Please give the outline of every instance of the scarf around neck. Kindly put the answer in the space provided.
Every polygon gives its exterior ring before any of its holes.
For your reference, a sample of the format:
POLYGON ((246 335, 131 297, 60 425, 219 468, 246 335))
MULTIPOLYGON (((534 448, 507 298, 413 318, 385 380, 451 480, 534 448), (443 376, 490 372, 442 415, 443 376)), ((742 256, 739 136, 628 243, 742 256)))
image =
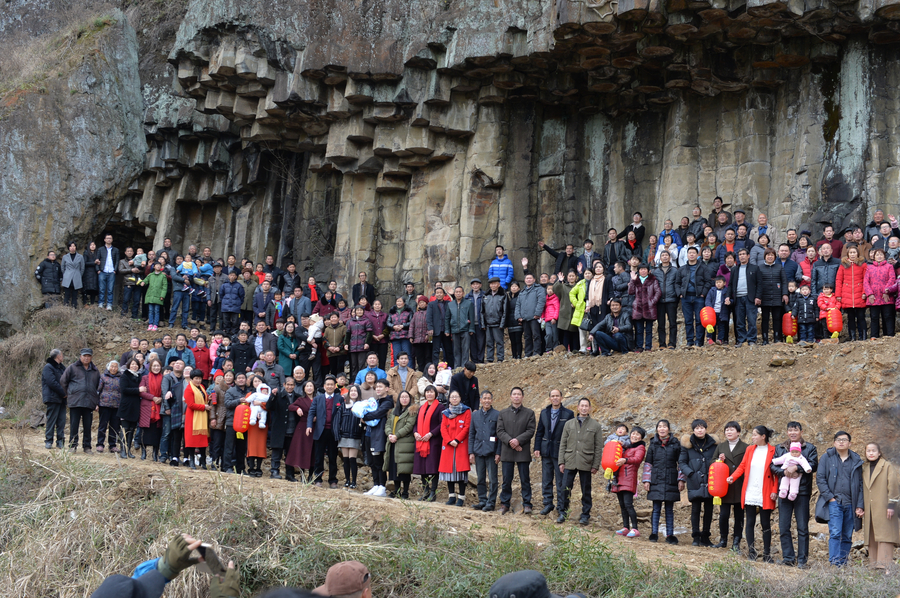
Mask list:
MULTIPOLYGON (((194 435, 208 436, 208 413, 204 410, 193 410, 192 431, 194 435)), ((192 378, 189 386, 193 393, 194 403, 203 406, 207 405, 207 392, 200 386, 195 385, 192 378)))
MULTIPOLYGON (((429 405, 427 403, 423 407, 419 409, 416 431, 420 436, 424 436, 430 432, 430 423, 434 413, 440 405, 440 401, 436 399, 429 405)), ((430 441, 416 441, 416 452, 423 458, 427 458, 430 453, 430 441)))

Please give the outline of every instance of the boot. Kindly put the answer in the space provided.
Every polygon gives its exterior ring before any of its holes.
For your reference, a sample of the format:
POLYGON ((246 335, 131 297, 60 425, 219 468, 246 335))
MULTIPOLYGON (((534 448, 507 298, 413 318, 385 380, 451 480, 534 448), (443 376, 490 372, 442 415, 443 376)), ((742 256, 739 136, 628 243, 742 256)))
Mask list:
POLYGON ((126 451, 127 457, 131 459, 135 459, 136 457, 133 453, 131 448, 129 445, 127 448, 123 447, 122 451, 126 451))
POLYGON ((124 459, 127 457, 126 447, 123 444, 118 454, 119 458, 124 459))
POLYGON ((719 542, 712 547, 716 548, 726 548, 727 546, 727 536, 722 536, 719 542))
POLYGON ((159 453, 158 449, 154 448, 152 451, 152 457, 154 462, 158 462, 160 460, 159 457, 159 453))
POLYGON ((142 446, 141 449, 141 460, 146 460, 147 455, 146 451, 146 447, 142 446))
POLYGON ((282 475, 281 477, 278 469, 272 469, 270 473, 270 478, 273 479, 282 479, 282 475))
POLYGON ((731 550, 735 553, 739 555, 741 551, 740 547, 741 537, 735 537, 733 541, 732 547, 731 550))
POLYGON ((454 493, 450 493, 449 496, 448 501, 444 504, 451 505, 455 505, 456 503, 456 494, 454 493))

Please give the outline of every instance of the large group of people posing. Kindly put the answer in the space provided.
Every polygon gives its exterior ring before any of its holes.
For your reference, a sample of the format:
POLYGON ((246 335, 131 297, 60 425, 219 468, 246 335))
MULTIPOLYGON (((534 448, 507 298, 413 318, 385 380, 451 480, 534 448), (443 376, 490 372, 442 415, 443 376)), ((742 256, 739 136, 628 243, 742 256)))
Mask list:
POLYGON ((112 236, 81 254, 73 242, 59 264, 53 251, 34 272, 48 301, 61 293, 67 306, 97 304, 112 311, 119 276, 122 315, 146 319, 148 333, 167 323, 174 330, 155 339, 133 338, 128 352, 98 368, 88 347, 68 367, 60 350, 50 353, 42 374, 47 449, 65 447, 66 407, 70 418, 69 450, 91 452, 93 413, 99 413, 96 451, 171 464, 259 477, 268 458, 270 478, 283 479, 337 488, 340 461, 345 489, 358 490, 358 466, 370 467, 372 486, 366 494, 408 499, 413 475, 422 478, 421 501, 436 501, 439 483, 447 483, 448 505, 464 506, 470 469, 477 474, 477 510, 510 512, 513 479, 518 474, 524 514, 532 514, 530 464, 540 458, 542 473, 542 516, 557 510, 559 524, 567 519, 576 476, 580 487, 582 525, 590 522, 592 481, 607 443, 618 443, 623 451, 608 489, 616 494, 624 520, 618 535, 640 537, 634 503, 642 488, 653 505, 650 540, 676 543, 673 506, 687 488, 694 545, 712 546, 713 498, 709 491, 708 468, 718 460, 728 465, 730 486, 719 510, 719 548, 730 547, 756 559, 756 520, 762 528, 762 560, 771 561, 771 512, 778 506, 783 564, 807 566, 811 497, 815 485, 820 493, 814 516, 829 523, 831 563, 846 563, 852 530, 863 528, 872 563, 885 566, 900 538, 894 510, 900 500, 898 473, 874 442, 865 445, 864 459, 850 449, 850 434, 841 431, 821 458, 796 421, 788 425, 787 440, 775 447, 767 426, 754 427, 746 445, 738 421, 724 426, 725 442, 715 441, 701 418, 691 423, 691 434, 674 440, 669 422, 661 419, 650 434, 639 426, 620 426, 605 437, 586 397, 568 410, 558 389, 549 392, 549 405, 538 414, 523 405, 523 389, 511 388, 508 409, 494 410, 492 393, 480 391, 476 374, 479 363, 504 360, 507 334, 513 359, 555 350, 601 353, 652 350, 655 319, 660 349, 677 347, 677 305, 681 302, 687 346, 703 346, 707 333, 700 310, 711 306, 717 319, 707 344, 727 344, 732 323, 737 345, 783 341, 782 316, 793 313, 799 340, 812 343, 829 335, 835 310, 846 315, 850 341, 893 334, 900 287, 895 270, 900 249, 898 221, 878 210, 868 228, 850 227, 839 240, 829 225, 814 243, 807 231, 787 230, 782 243, 762 213, 751 228, 740 209, 728 214, 717 197, 708 220, 697 206, 677 229, 669 219, 660 235, 646 235, 639 212, 624 231, 611 230, 601 253, 587 240, 580 256, 571 244, 558 251, 539 243, 556 261, 552 273, 536 275, 523 258, 524 284, 515 281, 513 264, 500 245, 487 273, 487 291, 478 277, 446 294, 440 282, 428 296, 408 282, 387 312, 364 271, 345 297, 334 280, 322 288, 313 277, 302 278, 292 263, 281 271, 272 255, 261 264, 213 259, 208 248, 178 253, 167 238, 159 251, 114 248, 112 236), (795 518, 798 540, 796 553, 790 526, 795 518))

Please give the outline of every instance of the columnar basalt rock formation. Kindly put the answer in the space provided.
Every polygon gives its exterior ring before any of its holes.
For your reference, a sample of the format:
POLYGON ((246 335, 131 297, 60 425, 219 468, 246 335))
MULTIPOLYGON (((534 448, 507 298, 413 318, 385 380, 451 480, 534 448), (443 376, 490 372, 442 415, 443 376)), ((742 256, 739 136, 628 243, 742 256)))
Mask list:
POLYGON ((825 221, 840 225, 867 220, 875 206, 900 211, 900 155, 898 151, 900 4, 892 1, 590 0, 411 1, 400 4, 382 0, 191 0, 169 53, 173 89, 145 98, 144 127, 148 149, 143 170, 122 195, 108 226, 119 231, 132 228, 158 246, 166 235, 177 244, 209 244, 216 255, 233 253, 257 260, 272 252, 309 273, 346 280, 367 269, 386 298, 402 283, 462 282, 485 273, 496 243, 504 244, 514 258, 535 257, 538 239, 557 246, 591 236, 601 243, 608 226, 622 227, 638 209, 655 232, 665 218, 687 215, 696 202, 708 213, 714 195, 754 216, 765 211, 777 230, 800 225, 818 232, 825 221))

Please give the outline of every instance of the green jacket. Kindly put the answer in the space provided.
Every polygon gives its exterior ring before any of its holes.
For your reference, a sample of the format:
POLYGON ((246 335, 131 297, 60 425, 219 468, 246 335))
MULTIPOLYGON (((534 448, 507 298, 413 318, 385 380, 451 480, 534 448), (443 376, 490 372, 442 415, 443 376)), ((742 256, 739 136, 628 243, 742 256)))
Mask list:
POLYGON ((589 471, 593 469, 600 470, 604 440, 600 424, 595 420, 589 417, 582 422, 576 417, 568 421, 564 427, 558 456, 560 464, 564 464, 566 470, 589 471))
POLYGON ((168 282, 166 276, 163 272, 152 272, 144 279, 143 284, 147 289, 144 299, 144 303, 150 304, 163 305, 168 287, 168 282))
POLYGON ((386 417, 385 434, 386 438, 393 434, 398 437, 397 442, 393 444, 387 441, 386 448, 383 471, 389 471, 391 452, 394 451, 394 459, 397 465, 397 474, 412 474, 415 449, 415 439, 413 435, 413 430, 416 419, 416 415, 407 408, 399 417, 395 426, 393 410, 386 417))
POLYGON ((577 327, 581 325, 586 305, 587 291, 587 281, 582 278, 569 293, 569 299, 572 305, 573 311, 571 319, 571 325, 577 327))
POLYGON ((248 311, 252 311, 253 305, 254 294, 258 284, 257 278, 252 274, 250 280, 245 281, 242 277, 237 282, 244 287, 245 297, 240 310, 248 311))
POLYGON ((570 294, 574 287, 565 282, 561 282, 557 281, 553 286, 553 291, 559 298, 560 305, 559 310, 559 315, 557 323, 559 330, 570 330, 573 326, 573 306, 570 298, 570 294))
POLYGON ((472 301, 468 299, 464 299, 458 304, 455 298, 447 303, 445 314, 445 331, 454 334, 467 332, 471 333, 475 333, 475 324, 474 309, 472 301))
POLYGON ((289 356, 291 354, 297 354, 297 348, 301 342, 295 337, 290 337, 283 333, 278 337, 277 346, 278 362, 281 366, 285 374, 289 376, 300 362, 296 359, 292 360, 289 356))

